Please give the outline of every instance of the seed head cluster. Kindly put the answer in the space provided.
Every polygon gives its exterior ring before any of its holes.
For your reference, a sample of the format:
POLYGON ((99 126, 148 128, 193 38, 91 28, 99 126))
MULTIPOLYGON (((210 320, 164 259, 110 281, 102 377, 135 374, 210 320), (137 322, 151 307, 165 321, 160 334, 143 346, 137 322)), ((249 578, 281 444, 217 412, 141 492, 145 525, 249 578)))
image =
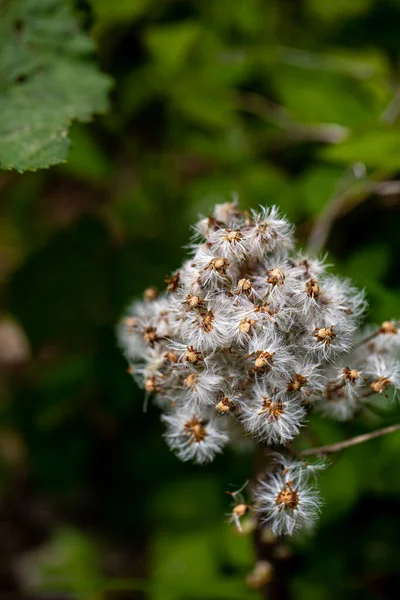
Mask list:
MULTIPOLYGON (((326 416, 341 420, 351 418, 376 396, 400 387, 400 364, 397 358, 400 336, 396 323, 389 320, 377 328, 360 329, 360 321, 366 306, 364 295, 347 280, 328 273, 325 262, 294 250, 293 227, 274 207, 245 212, 234 202, 215 206, 214 213, 196 223, 188 260, 166 280, 166 290, 159 295, 153 287, 145 291, 143 300, 133 302, 118 328, 119 341, 133 376, 162 409, 168 445, 182 459, 203 463, 212 460, 228 443, 239 448, 243 436, 273 446, 284 446, 300 433, 310 410, 318 410, 326 416)), ((276 469, 254 492, 259 512, 278 534, 290 533, 313 521, 319 509, 318 495, 303 466, 282 466, 278 459, 276 469)))

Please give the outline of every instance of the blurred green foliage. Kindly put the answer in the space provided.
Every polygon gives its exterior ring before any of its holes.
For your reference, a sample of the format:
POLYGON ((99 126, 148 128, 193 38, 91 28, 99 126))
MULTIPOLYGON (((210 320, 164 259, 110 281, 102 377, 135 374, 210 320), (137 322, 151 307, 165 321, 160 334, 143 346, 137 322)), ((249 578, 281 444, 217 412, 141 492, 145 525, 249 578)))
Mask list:
POLYGON ((69 147, 68 128, 72 120, 88 121, 93 112, 104 112, 107 105, 107 92, 112 80, 98 72, 90 60, 90 55, 94 50, 92 41, 82 33, 67 4, 62 0, 1 0, 0 7, 2 13, 0 34, 0 169, 35 170, 65 161, 69 147))
MULTIPOLYGON (((378 184, 399 177, 399 115, 400 3, 396 0, 220 0, 216 1, 160 0, 76 0, 73 9, 96 44, 100 69, 114 79, 110 111, 90 124, 75 123, 70 129, 71 147, 67 164, 34 173, 0 175, 1 325, 14 320, 13 338, 0 334, 0 471, 2 483, 2 522, 8 523, 0 542, 0 587, 6 591, 46 588, 64 598, 149 598, 157 600, 242 599, 257 597, 243 582, 254 561, 250 537, 235 535, 224 521, 230 503, 224 491, 239 487, 253 473, 253 456, 226 454, 204 469, 181 463, 167 450, 155 407, 143 414, 143 395, 131 381, 114 340, 114 327, 126 303, 150 284, 162 287, 164 276, 179 264, 191 221, 237 192, 244 207, 275 203, 298 225, 298 240, 304 247, 312 226, 332 199, 345 191, 349 197, 338 213, 328 242, 329 260, 368 292, 371 321, 399 316, 399 192, 387 194, 378 184), (19 360, 7 360, 14 343, 20 348, 19 360), (363 162, 366 172, 356 179, 353 166, 363 162), (26 335, 31 351, 21 343, 26 335)), ((391 598, 390 587, 398 584, 398 541, 400 481, 397 468, 399 441, 396 435, 345 451, 320 478, 326 502, 315 537, 294 539, 285 579, 295 600, 373 599, 391 598)), ((31 7, 27 30, 41 31, 50 25, 39 6, 55 6, 48 41, 43 47, 46 68, 32 71, 32 83, 41 91, 26 108, 26 118, 43 114, 44 154, 24 155, 20 168, 44 166, 50 134, 63 130, 71 117, 79 120, 102 108, 109 81, 85 61, 93 43, 79 33, 61 1, 14 4, 31 7), (55 84, 61 105, 52 104, 55 84)), ((337 424, 313 416, 311 426, 316 439, 304 443, 328 443, 398 420, 399 410, 394 406, 351 423, 337 424)), ((0 117, 0 159, 5 166, 18 166, 4 128, 22 118, 19 104, 9 103, 15 84, 0 97, 8 106, 0 117)), ((31 67, 24 53, 23 68, 31 67)))

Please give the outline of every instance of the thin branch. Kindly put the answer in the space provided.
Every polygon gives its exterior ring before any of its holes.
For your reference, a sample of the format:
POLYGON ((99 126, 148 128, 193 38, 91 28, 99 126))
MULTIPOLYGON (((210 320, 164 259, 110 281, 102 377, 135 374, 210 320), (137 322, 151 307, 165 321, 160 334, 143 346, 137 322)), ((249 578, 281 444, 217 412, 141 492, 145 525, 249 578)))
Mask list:
POLYGON ((307 125, 297 122, 286 108, 267 99, 259 94, 251 92, 242 92, 236 95, 235 103, 238 109, 252 114, 286 132, 292 138, 298 140, 322 142, 329 144, 336 144, 345 140, 349 134, 347 127, 329 123, 325 124, 307 125))
POLYGON ((381 196, 396 195, 400 193, 400 181, 394 181, 386 180, 387 173, 378 170, 367 178, 354 173, 354 182, 345 190, 336 192, 328 202, 320 215, 315 222, 309 237, 308 250, 313 253, 317 254, 325 245, 328 239, 333 225, 339 216, 342 216, 364 201, 370 196, 374 194, 381 196))
POLYGON ((400 424, 395 424, 372 432, 353 437, 343 441, 315 448, 310 448, 300 452, 300 456, 325 455, 333 453, 349 447, 363 443, 378 437, 392 433, 400 430, 400 424))
POLYGON ((358 342, 357 347, 358 347, 365 344, 370 342, 371 341, 381 333, 381 332, 380 328, 379 328, 369 335, 358 342))
MULTIPOLYGON (((352 200, 356 198, 365 199, 368 194, 366 182, 361 179, 366 175, 362 171, 359 175, 356 170, 358 166, 354 166, 352 174, 354 178, 351 185, 345 189, 340 191, 336 191, 328 202, 315 222, 309 237, 308 249, 311 253, 318 254, 325 245, 329 237, 334 222, 343 211, 344 207, 352 200)), ((344 186, 342 181, 340 187, 344 186)), ((348 180, 348 175, 344 178, 348 180)))

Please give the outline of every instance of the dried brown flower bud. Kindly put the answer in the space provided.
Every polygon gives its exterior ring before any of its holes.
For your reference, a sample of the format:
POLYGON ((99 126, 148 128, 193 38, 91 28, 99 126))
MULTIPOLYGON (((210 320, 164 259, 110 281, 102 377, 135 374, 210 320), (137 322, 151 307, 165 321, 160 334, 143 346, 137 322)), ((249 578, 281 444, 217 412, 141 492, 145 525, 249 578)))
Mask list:
POLYGON ((317 340, 329 346, 334 338, 336 337, 336 333, 334 333, 334 325, 332 325, 328 328, 317 328, 314 330, 317 332, 313 336, 317 338, 317 340))
POLYGON ((138 324, 138 319, 134 317, 127 317, 124 321, 126 329, 129 334, 133 334, 137 328, 138 324))
POLYGON ((197 417, 193 417, 192 419, 184 424, 184 430, 185 434, 189 439, 189 444, 198 443, 204 440, 207 434, 202 422, 197 417))
POLYGON ((184 381, 184 386, 193 391, 195 388, 197 384, 198 380, 198 375, 194 373, 192 373, 186 377, 184 381))
POLYGON ((189 305, 189 310, 191 309, 200 308, 203 303, 204 305, 204 300, 199 297, 199 296, 188 293, 186 296, 184 303, 189 305))
POLYGON ((239 242, 243 239, 243 235, 241 231, 239 230, 235 230, 227 229, 224 238, 225 241, 234 242, 239 242))
POLYGON ((267 278, 267 282, 274 286, 281 285, 283 285, 284 282, 286 277, 283 271, 279 269, 275 268, 270 270, 267 273, 268 277, 267 278))
POLYGON ((394 323, 390 321, 384 321, 380 327, 379 332, 385 334, 396 334, 398 333, 398 329, 394 323))
POLYGON ((178 360, 178 355, 172 350, 168 351, 164 354, 164 356, 165 360, 171 363, 176 363, 178 360))
POLYGON ((250 506, 244 503, 236 505, 233 509, 233 514, 239 518, 243 517, 244 516, 249 512, 250 506))
POLYGON ((224 414, 230 411, 231 408, 233 404, 232 403, 227 397, 223 396, 216 406, 216 409, 220 412, 224 414))
POLYGON ((249 319, 244 318, 239 324, 239 330, 243 333, 247 334, 249 333, 256 322, 257 321, 249 319))
POLYGON ((144 296, 145 300, 150 301, 151 301, 155 300, 158 296, 159 294, 157 288, 153 287, 148 287, 144 292, 144 296))
POLYGON ((253 289, 251 282, 249 279, 248 279, 243 278, 238 281, 238 294, 242 293, 248 296, 250 295, 253 289))
POLYGON ((297 506, 299 501, 299 495, 296 489, 293 488, 291 483, 289 481, 281 490, 277 495, 276 500, 276 504, 284 507, 286 506, 294 510, 297 506))
POLYGON ((349 369, 348 367, 344 367, 342 372, 344 380, 349 382, 353 384, 359 379, 360 375, 359 371, 355 369, 349 369))
POLYGON ((379 377, 374 381, 370 384, 371 389, 376 393, 380 393, 381 394, 391 385, 391 381, 387 378, 382 376, 380 377, 379 377))
POLYGON ((212 269, 222 274, 226 274, 226 270, 229 265, 229 263, 228 259, 221 257, 216 257, 218 258, 213 258, 209 263, 206 268, 208 269, 212 269))
POLYGON ((296 374, 293 380, 290 381, 287 387, 287 391, 290 392, 295 392, 300 390, 303 386, 307 384, 308 380, 302 375, 300 374, 296 374))
POLYGON ((261 589, 272 580, 273 574, 273 567, 271 563, 267 561, 258 561, 255 566, 253 570, 248 574, 246 578, 246 582, 249 587, 253 589, 261 589))
POLYGON ((305 289, 308 296, 314 299, 318 298, 318 297, 320 293, 320 289, 316 279, 310 279, 306 282, 305 287, 305 289))
POLYGON ((157 331, 155 327, 146 327, 143 334, 143 338, 145 342, 152 346, 160 339, 158 335, 157 336, 157 331))
POLYGON ((274 401, 270 398, 263 398, 262 410, 257 414, 261 415, 263 414, 267 415, 267 419, 271 422, 276 420, 283 414, 284 410, 283 404, 281 400, 274 401))
POLYGON ((167 290, 168 292, 172 292, 176 290, 179 285, 180 281, 180 272, 178 271, 171 276, 169 276, 169 275, 165 277, 165 283, 167 283, 167 290))
POLYGON ((146 378, 144 386, 146 391, 146 392, 151 393, 159 391, 159 387, 156 381, 156 377, 155 376, 151 376, 151 377, 146 378))
POLYGON ((192 364, 196 364, 200 361, 204 360, 202 355, 201 353, 194 350, 193 346, 188 346, 185 353, 185 358, 188 362, 192 364))
POLYGON ((212 311, 208 311, 208 312, 200 316, 200 323, 199 325, 202 330, 207 333, 211 332, 213 330, 214 314, 212 311))
POLYGON ((273 360, 274 353, 270 353, 266 351, 258 351, 256 353, 255 366, 257 370, 262 369, 272 364, 273 360))

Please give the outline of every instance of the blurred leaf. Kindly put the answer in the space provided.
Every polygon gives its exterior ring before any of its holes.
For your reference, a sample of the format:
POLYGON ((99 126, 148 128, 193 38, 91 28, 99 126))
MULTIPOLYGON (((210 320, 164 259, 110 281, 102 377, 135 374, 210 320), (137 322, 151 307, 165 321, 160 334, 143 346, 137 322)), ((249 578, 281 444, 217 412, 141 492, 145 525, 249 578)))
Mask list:
POLYGON ((68 162, 65 166, 59 167, 72 175, 87 181, 96 182, 101 182, 110 177, 113 168, 108 158, 94 138, 87 127, 75 124, 71 128, 70 132, 71 148, 68 158, 68 162))
POLYGON ((107 286, 106 271, 107 267, 105 243, 106 233, 102 224, 95 220, 88 219, 79 223, 76 227, 55 235, 47 245, 29 259, 14 276, 10 288, 13 301, 13 311, 20 319, 34 348, 40 347, 45 341, 49 342, 61 335, 64 344, 100 325, 105 322, 107 313, 107 286), (30 297, 27 303, 26 286, 30 289, 30 297), (84 294, 80 293, 82 289, 86 290, 84 294), (50 302, 43 302, 48 297, 50 302))
POLYGON ((69 145, 68 128, 72 120, 87 121, 93 113, 105 111, 107 104, 107 93, 111 82, 110 78, 100 73, 91 61, 92 43, 79 29, 78 24, 63 0, 8 0, 2 20, 2 35, 0 39, 0 59, 2 66, 0 82, 0 167, 22 171, 43 168, 66 160, 69 145))
POLYGON ((182 77, 171 85, 170 93, 175 111, 177 115, 181 114, 195 123, 211 128, 216 127, 221 128, 231 125, 235 119, 233 109, 234 108, 233 97, 229 90, 224 87, 211 83, 199 73, 196 77, 194 74, 189 74, 185 77, 182 77))
POLYGON ((350 78, 330 72, 308 71, 306 78, 304 71, 287 66, 275 71, 273 75, 273 80, 279 96, 280 101, 290 112, 292 116, 304 123, 333 123, 351 127, 358 126, 362 123, 372 123, 374 114, 378 109, 374 104, 374 99, 366 88, 362 87, 350 78))
POLYGON ((333 2, 330 0, 306 0, 307 9, 321 19, 328 22, 342 21, 347 18, 365 14, 370 8, 374 1, 375 0, 353 0, 350 2, 347 0, 336 0, 333 2))
POLYGON ((299 182, 299 190, 301 199, 309 214, 312 215, 318 214, 337 190, 344 173, 344 169, 331 166, 316 166, 306 171, 306 172, 299 182))
POLYGON ((99 551, 96 543, 82 532, 71 528, 61 528, 55 531, 51 540, 39 548, 21 556, 17 564, 17 570, 25 590, 31 593, 51 594, 67 594, 71 597, 81 600, 93 598, 93 593, 98 585, 100 568, 99 561, 99 551))
POLYGON ((170 72, 181 68, 189 52, 193 46, 201 31, 201 27, 199 23, 188 21, 176 24, 166 25, 152 28, 147 31, 145 37, 147 45, 154 59, 161 69, 170 72))
POLYGON ((225 577, 219 573, 220 561, 223 557, 218 554, 215 542, 217 538, 213 531, 201 529, 185 535, 158 534, 153 544, 153 566, 152 573, 156 586, 153 600, 194 600, 204 598, 212 598, 216 600, 255 600, 256 594, 246 589, 244 584, 243 577, 225 577))
POLYGON ((181 528, 189 523, 196 524, 201 516, 207 514, 207 522, 210 523, 213 519, 218 523, 223 512, 220 494, 220 488, 215 481, 206 476, 199 475, 194 478, 189 476, 184 479, 163 487, 155 499, 151 509, 164 524, 164 529, 175 528, 181 528))
POLYGON ((353 253, 346 263, 346 271, 352 278, 356 277, 360 281, 364 273, 367 278, 368 282, 372 279, 379 281, 383 280, 389 267, 390 255, 390 249, 384 245, 371 244, 371 245, 363 248, 353 253))
POLYGON ((367 167, 376 168, 382 168, 389 171, 400 167, 400 132, 392 129, 386 129, 375 130, 371 129, 366 131, 355 134, 342 143, 336 146, 332 146, 321 151, 322 157, 331 161, 343 164, 347 164, 357 162, 363 162, 367 167))
POLYGON ((149 9, 154 2, 154 0, 118 0, 118 2, 110 2, 110 0, 89 0, 95 13, 97 21, 95 31, 102 28, 119 22, 125 23, 139 17, 149 9))
POLYGON ((326 503, 323 508, 321 519, 321 523, 331 520, 335 516, 342 513, 343 514, 353 506, 357 500, 360 493, 360 488, 355 465, 348 457, 343 454, 337 457, 334 463, 328 466, 327 470, 321 475, 319 480, 322 496, 326 503))

